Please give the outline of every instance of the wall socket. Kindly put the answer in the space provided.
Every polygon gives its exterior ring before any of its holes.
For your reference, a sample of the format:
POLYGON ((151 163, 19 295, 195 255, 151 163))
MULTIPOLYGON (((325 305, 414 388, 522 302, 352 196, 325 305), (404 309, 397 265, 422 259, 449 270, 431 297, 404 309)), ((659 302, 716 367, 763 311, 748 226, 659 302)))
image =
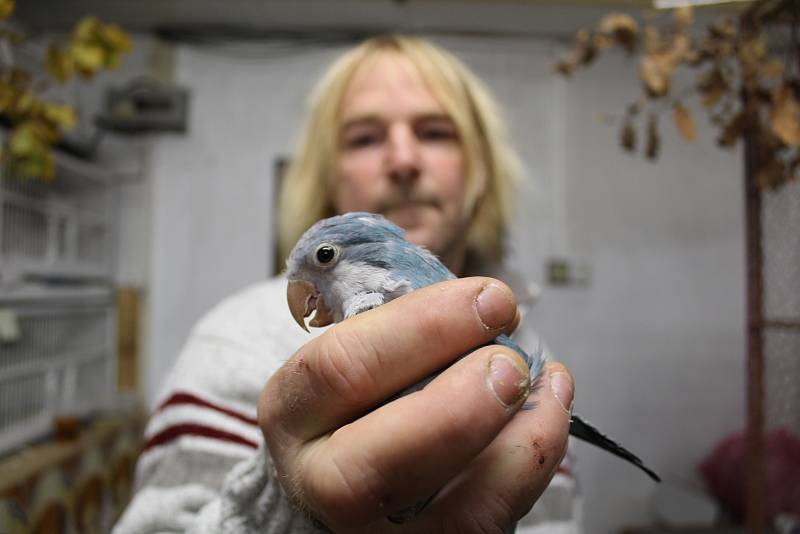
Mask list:
POLYGON ((552 257, 546 260, 546 274, 548 284, 552 286, 565 287, 571 286, 588 287, 591 281, 591 263, 586 259, 571 257, 552 257))

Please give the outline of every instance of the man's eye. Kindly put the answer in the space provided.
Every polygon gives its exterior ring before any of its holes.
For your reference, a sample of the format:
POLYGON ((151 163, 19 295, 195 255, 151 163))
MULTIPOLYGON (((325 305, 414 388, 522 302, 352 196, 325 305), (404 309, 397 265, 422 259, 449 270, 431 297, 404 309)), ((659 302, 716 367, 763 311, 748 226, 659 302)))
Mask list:
POLYGON ((345 146, 348 148, 360 148, 372 145, 379 141, 379 137, 374 134, 360 134, 358 135, 350 136, 345 139, 345 146))
POLYGON ((434 141, 445 141, 456 140, 458 139, 458 135, 454 127, 448 126, 424 126, 419 128, 417 134, 421 140, 434 141))

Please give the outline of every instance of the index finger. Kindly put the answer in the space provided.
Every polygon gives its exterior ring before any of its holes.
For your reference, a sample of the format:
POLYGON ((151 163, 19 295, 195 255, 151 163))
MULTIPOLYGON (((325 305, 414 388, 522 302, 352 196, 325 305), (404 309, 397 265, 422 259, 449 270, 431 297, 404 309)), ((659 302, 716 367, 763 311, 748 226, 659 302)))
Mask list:
POLYGON ((349 422, 372 409, 397 392, 441 369, 466 352, 490 341, 517 321, 517 307, 513 292, 503 283, 490 278, 474 277, 443 282, 416 291, 336 325, 304 346, 271 377, 261 398, 260 415, 262 428, 279 429, 295 439, 307 441, 349 422))

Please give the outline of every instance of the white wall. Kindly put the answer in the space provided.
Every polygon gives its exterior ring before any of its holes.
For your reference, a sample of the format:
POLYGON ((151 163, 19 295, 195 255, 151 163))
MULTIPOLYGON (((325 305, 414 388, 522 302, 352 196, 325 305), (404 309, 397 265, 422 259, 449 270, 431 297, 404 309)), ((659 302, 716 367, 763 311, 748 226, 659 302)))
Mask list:
MULTIPOLYGON (((567 237, 572 252, 591 259, 594 280, 588 289, 549 289, 533 313, 544 336, 573 370, 576 381, 576 410, 627 445, 662 474, 667 482, 687 487, 697 485, 696 465, 720 437, 744 427, 744 277, 742 173, 739 154, 716 149, 715 136, 702 111, 694 109, 700 140, 691 146, 677 136, 668 109, 659 123, 663 144, 658 164, 624 154, 617 146, 617 128, 597 121, 597 113, 619 113, 638 93, 635 65, 617 56, 606 59, 567 84, 565 117, 565 174, 567 237)), ((623 523, 644 523, 650 513, 650 499, 657 488, 638 471, 580 443, 575 448, 586 497, 585 510, 589 532, 614 532, 623 523)))
MULTIPOLYGON (((711 130, 700 127, 701 142, 691 147, 680 142, 664 120, 662 161, 654 165, 622 154, 616 147, 616 129, 596 122, 595 112, 619 112, 636 91, 635 70, 614 57, 567 83, 549 74, 552 46, 546 41, 439 39, 472 65, 508 107, 516 143, 528 165, 531 181, 523 185, 516 225, 512 233, 512 263, 531 279, 541 282, 543 260, 552 254, 577 253, 591 261, 594 274, 589 288, 547 288, 532 318, 555 352, 572 367, 577 383, 576 410, 640 454, 671 481, 695 481, 694 466, 715 440, 743 425, 743 279, 741 173, 737 156, 716 151, 711 130)), ((163 138, 154 144, 149 163, 151 244, 146 389, 150 400, 192 325, 218 299, 265 276, 272 264, 272 166, 275 156, 290 154, 308 88, 338 49, 277 50, 270 46, 249 45, 224 48, 178 48, 175 80, 192 88, 190 134, 163 138)), ((587 533, 615 532, 619 525, 644 522, 650 515, 651 482, 638 472, 607 455, 579 445, 574 448, 586 502, 587 533)))

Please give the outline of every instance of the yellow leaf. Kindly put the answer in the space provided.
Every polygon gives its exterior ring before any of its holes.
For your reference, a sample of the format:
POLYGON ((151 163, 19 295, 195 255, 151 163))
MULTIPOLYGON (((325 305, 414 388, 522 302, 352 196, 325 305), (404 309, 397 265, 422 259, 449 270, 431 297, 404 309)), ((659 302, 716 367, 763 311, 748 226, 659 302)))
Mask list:
POLYGON ((602 18, 598 25, 597 29, 599 33, 612 36, 617 43, 630 52, 635 49, 638 39, 639 28, 637 23, 630 15, 618 13, 611 13, 602 18))
POLYGON ((0 0, 0 20, 4 20, 8 18, 13 12, 15 7, 15 0, 0 0))
POLYGON ((48 48, 46 60, 46 66, 49 73, 54 77, 61 82, 68 81, 72 76, 74 72, 74 67, 71 57, 62 52, 58 46, 54 45, 50 45, 48 48))
POLYGON ((101 23, 95 16, 85 16, 75 26, 72 33, 72 39, 80 41, 91 41, 95 39, 101 23))
POLYGON ((30 123, 26 122, 14 128, 10 137, 9 145, 9 149, 12 155, 16 157, 22 157, 34 154, 42 150, 43 144, 36 134, 35 130, 30 123))
POLYGON ((49 102, 44 104, 43 114, 45 118, 62 129, 68 129, 74 127, 77 121, 77 116, 74 109, 67 105, 49 102))
POLYGON ((69 50, 69 55, 75 66, 83 76, 91 76, 103 66, 105 59, 105 54, 103 48, 96 45, 80 43, 73 43, 69 50))
POLYGON ((770 115, 772 129, 777 136, 786 144, 792 146, 800 145, 800 105, 795 98, 794 91, 790 85, 783 84, 774 92, 772 107, 770 115))
POLYGON ((99 27, 99 38, 106 46, 117 52, 128 52, 132 46, 131 40, 128 34, 117 25, 113 24, 104 24, 99 27))
POLYGON ((14 87, 4 80, 0 80, 0 113, 5 111, 11 107, 14 101, 16 94, 14 87))
POLYGON ((32 92, 28 91, 15 94, 16 97, 11 110, 15 115, 25 115, 31 112, 34 106, 36 98, 32 92))
POLYGON ((692 114, 689 109, 678 103, 673 107, 673 117, 678 130, 686 141, 693 142, 696 140, 696 130, 692 114))

